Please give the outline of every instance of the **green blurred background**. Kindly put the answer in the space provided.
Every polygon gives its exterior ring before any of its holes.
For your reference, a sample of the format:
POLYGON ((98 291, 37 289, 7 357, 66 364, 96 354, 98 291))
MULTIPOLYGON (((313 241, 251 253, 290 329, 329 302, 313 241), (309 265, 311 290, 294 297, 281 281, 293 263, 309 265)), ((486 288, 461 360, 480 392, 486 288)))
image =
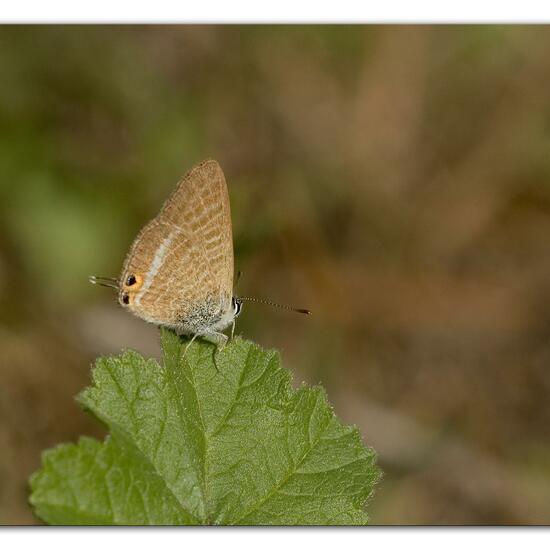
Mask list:
POLYGON ((79 409, 72 397, 88 383, 92 359, 128 347, 158 357, 158 330, 120 310, 111 291, 87 284, 88 274, 118 275, 125 254, 138 229, 156 213, 182 174, 198 161, 212 156, 224 167, 231 197, 237 269, 244 271, 238 292, 313 309, 310 318, 247 303, 236 330, 264 346, 280 348, 284 364, 295 372, 295 382, 323 383, 341 419, 359 425, 366 441, 377 449, 385 475, 369 508, 374 524, 550 523, 550 54, 550 27, 505 26, 3 26, 0 35, 0 523, 36 523, 27 504, 27 476, 38 467, 41 450, 84 434, 103 436, 102 428, 79 409))

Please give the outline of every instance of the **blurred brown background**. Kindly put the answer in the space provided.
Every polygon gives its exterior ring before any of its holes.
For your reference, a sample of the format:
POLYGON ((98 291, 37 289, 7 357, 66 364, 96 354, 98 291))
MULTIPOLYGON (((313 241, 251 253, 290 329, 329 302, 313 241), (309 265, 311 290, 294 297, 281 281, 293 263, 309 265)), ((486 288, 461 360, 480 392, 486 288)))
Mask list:
POLYGON ((313 309, 310 319, 248 303, 236 329, 262 345, 280 348, 285 366, 295 371, 295 381, 323 382, 340 418, 359 425, 367 442, 376 448, 385 475, 368 509, 376 524, 550 523, 550 150, 550 28, 516 26, 186 26, 2 27, 0 32, 0 523, 36 523, 26 502, 28 475, 38 467, 41 450, 85 433, 102 437, 103 430, 78 407, 72 397, 87 384, 93 358, 129 347, 158 357, 158 330, 120 310, 111 291, 87 284, 88 274, 118 275, 125 253, 139 228, 155 214, 182 174, 205 157, 217 158, 224 169, 231 194, 237 268, 244 272, 238 291, 313 309))

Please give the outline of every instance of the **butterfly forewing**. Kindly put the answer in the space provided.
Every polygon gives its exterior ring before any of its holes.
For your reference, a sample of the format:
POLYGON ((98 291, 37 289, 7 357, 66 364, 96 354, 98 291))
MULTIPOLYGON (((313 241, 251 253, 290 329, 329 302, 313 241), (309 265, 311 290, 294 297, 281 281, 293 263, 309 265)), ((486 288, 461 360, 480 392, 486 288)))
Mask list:
POLYGON ((230 307, 233 287, 233 252, 231 220, 228 191, 223 173, 217 161, 208 160, 193 168, 179 183, 173 194, 166 202, 158 216, 145 226, 133 243, 125 263, 121 279, 122 284, 132 275, 140 275, 140 288, 133 294, 130 309, 146 320, 164 324, 179 324, 206 304, 214 305, 224 312, 230 307))

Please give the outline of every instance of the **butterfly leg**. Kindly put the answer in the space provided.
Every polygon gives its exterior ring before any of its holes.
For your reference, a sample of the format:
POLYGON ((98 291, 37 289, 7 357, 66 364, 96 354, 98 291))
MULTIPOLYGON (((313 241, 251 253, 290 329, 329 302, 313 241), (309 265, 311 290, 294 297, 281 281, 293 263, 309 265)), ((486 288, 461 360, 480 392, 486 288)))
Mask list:
POLYGON ((225 346, 228 340, 228 336, 220 332, 216 332, 212 331, 213 332, 207 332, 197 335, 205 340, 214 344, 222 350, 225 346))
POLYGON ((198 336, 198 334, 194 334, 191 339, 187 345, 186 346, 184 352, 182 356, 182 358, 186 356, 187 351, 193 342, 198 336))
POLYGON ((215 344, 216 347, 213 354, 213 360, 215 368, 219 372, 216 359, 218 354, 222 351, 227 343, 228 338, 224 333, 218 332, 213 331, 211 332, 207 332, 200 335, 203 339, 212 343, 215 344))

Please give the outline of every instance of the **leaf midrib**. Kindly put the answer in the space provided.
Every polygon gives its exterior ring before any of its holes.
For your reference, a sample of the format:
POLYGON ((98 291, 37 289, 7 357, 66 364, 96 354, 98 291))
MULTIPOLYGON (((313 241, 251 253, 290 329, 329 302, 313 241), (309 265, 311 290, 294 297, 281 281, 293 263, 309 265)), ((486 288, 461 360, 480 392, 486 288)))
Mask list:
POLYGON ((161 480, 168 493, 171 495, 181 508, 183 512, 188 515, 190 519, 194 520, 197 524, 201 524, 200 519, 187 509, 168 484, 163 475, 159 472, 154 463, 141 448, 137 445, 126 431, 116 423, 110 423, 111 432, 111 436, 118 446, 123 447, 129 447, 141 457, 143 461, 150 466, 154 475, 161 480), (117 437, 116 431, 124 435, 124 437, 117 437))
MULTIPOLYGON (((207 466, 208 456, 208 442, 204 420, 193 370, 189 361, 187 361, 188 369, 190 375, 192 387, 195 395, 200 423, 202 430, 204 445, 204 455, 202 463, 201 490, 203 497, 205 520, 206 524, 210 524, 209 509, 209 505, 207 479, 207 474, 208 470, 207 466)), ((185 422, 183 412, 181 409, 181 404, 178 399, 178 411, 183 422, 185 422)), ((182 347, 178 345, 178 365, 180 365, 181 353, 182 347)))

